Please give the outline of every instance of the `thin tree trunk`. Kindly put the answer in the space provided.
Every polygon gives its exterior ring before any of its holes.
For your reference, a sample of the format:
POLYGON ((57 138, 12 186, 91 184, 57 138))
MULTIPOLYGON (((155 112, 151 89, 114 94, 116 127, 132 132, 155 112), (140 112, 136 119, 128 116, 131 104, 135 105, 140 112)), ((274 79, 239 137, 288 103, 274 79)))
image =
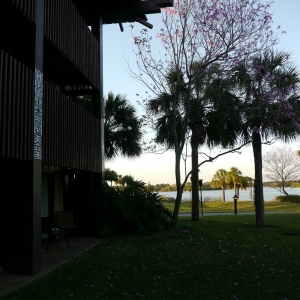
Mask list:
POLYGON ((256 226, 261 227, 265 226, 264 221, 264 204, 263 187, 262 166, 262 150, 261 137, 260 133, 253 133, 252 136, 252 145, 254 157, 255 177, 254 187, 255 189, 255 198, 254 198, 256 214, 256 226))
POLYGON ((288 191, 287 193, 284 187, 282 189, 284 194, 287 196, 289 196, 289 195, 288 191))
POLYGON ((192 221, 199 221, 199 192, 198 183, 199 179, 198 170, 198 149, 197 145, 193 145, 196 143, 192 142, 192 213, 191 217, 192 221))

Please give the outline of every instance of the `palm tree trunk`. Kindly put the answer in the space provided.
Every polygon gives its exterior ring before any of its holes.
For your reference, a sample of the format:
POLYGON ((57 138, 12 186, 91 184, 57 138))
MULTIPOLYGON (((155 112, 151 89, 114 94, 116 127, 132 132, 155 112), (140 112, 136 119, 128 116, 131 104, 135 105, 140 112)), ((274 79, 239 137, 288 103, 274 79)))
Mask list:
POLYGON ((199 221, 199 192, 198 183, 199 179, 198 170, 198 148, 193 141, 193 136, 192 139, 192 144, 191 142, 192 148, 192 215, 191 217, 192 221, 199 221))
POLYGON ((254 200, 253 199, 252 192, 252 186, 250 186, 249 197, 250 201, 254 200))
POLYGON ((222 199, 225 203, 225 189, 223 185, 222 188, 222 199))
POLYGON ((264 221, 264 204, 263 187, 262 166, 262 150, 261 137, 260 133, 253 133, 252 136, 252 145, 254 157, 255 175, 255 183, 254 181, 255 194, 254 201, 256 213, 256 226, 261 227, 265 226, 264 221))
POLYGON ((177 229, 178 225, 178 216, 181 202, 182 198, 182 189, 180 177, 180 162, 181 154, 179 150, 175 151, 175 171, 176 183, 177 191, 174 209, 172 219, 172 227, 173 229, 177 229))

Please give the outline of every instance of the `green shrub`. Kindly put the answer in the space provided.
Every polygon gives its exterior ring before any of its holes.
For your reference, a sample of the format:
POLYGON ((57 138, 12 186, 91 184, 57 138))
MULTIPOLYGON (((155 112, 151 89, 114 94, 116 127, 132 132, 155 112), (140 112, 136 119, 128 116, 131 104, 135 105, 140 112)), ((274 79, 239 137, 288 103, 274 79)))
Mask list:
POLYGON ((173 197, 161 196, 161 202, 171 202, 175 203, 175 198, 173 197))
POLYGON ((290 195, 288 196, 278 196, 276 197, 276 201, 281 202, 287 202, 296 203, 300 203, 300 195, 290 195))
POLYGON ((171 220, 172 214, 161 202, 161 196, 154 192, 147 190, 146 184, 141 181, 133 181, 121 188, 117 187, 113 188, 104 183, 103 189, 104 193, 104 200, 102 206, 102 222, 100 230, 100 234, 104 236, 111 236, 121 234, 137 234, 141 235, 153 232, 162 231, 169 228, 171 220))

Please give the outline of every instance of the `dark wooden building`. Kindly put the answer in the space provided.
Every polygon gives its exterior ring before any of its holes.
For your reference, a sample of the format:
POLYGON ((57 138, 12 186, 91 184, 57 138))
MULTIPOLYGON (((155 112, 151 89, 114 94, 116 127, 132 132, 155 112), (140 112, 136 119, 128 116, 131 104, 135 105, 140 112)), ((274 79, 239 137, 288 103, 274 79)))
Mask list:
POLYGON ((145 26, 152 27, 147 21, 146 14, 159 13, 161 7, 172 6, 172 0, 115 0, 0 0, 0 166, 1 170, 0 199, 0 266, 6 272, 22 274, 33 274, 41 270, 41 216, 48 216, 54 223, 55 211, 74 210, 74 217, 79 224, 81 234, 93 234, 97 233, 101 219, 100 205, 102 180, 104 167, 103 118, 102 29, 104 24, 118 23, 122 31, 122 22, 139 22, 145 26), (90 94, 91 114, 79 106, 74 99, 90 94))

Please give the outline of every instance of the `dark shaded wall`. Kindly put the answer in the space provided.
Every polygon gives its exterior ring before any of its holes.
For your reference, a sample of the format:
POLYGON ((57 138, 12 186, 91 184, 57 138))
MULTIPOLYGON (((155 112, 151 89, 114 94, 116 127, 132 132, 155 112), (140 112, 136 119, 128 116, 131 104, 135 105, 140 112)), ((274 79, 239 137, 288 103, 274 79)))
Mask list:
POLYGON ((40 229, 40 220, 34 220, 35 216, 35 210, 40 208, 40 203, 33 203, 33 165, 32 161, 22 161, 0 157, 0 164, 1 172, 3 175, 1 181, 0 216, 0 223, 1 233, 2 265, 7 273, 33 274, 39 271, 41 267, 41 252, 40 245, 41 240, 40 229))

